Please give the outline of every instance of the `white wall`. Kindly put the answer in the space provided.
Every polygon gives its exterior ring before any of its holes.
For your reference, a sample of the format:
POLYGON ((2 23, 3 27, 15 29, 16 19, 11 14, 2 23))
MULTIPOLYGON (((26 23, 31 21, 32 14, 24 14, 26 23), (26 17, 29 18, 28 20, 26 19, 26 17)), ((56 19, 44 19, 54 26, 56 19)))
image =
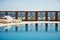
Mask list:
POLYGON ((60 0, 0 0, 0 11, 60 11, 60 0))

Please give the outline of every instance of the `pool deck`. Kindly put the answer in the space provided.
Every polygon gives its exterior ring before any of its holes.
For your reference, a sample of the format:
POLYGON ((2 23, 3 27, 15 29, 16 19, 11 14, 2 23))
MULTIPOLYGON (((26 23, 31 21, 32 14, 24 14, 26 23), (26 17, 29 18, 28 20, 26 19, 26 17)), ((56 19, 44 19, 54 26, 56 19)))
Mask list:
POLYGON ((2 26, 6 26, 17 25, 25 24, 36 23, 60 23, 60 21, 23 21, 20 23, 0 23, 0 28, 2 26))

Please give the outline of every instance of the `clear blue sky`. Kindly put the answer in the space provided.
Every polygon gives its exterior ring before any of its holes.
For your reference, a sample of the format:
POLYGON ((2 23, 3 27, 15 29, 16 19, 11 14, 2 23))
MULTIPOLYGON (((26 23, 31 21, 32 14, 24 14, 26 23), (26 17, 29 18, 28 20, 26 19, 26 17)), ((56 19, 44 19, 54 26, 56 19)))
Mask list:
POLYGON ((12 10, 19 11, 29 11, 27 10, 33 11, 31 10, 36 11, 60 11, 60 0, 0 0, 0 11, 8 11, 6 10, 11 11, 9 10, 14 11, 12 10))

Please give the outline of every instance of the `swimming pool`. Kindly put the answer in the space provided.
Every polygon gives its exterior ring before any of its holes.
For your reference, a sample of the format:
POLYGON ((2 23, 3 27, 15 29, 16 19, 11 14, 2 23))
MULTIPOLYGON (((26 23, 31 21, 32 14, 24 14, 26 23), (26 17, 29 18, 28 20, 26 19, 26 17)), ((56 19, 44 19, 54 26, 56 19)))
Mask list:
POLYGON ((33 23, 28 24, 28 26, 27 28, 25 24, 19 25, 18 26, 18 27, 14 25, 13 26, 15 27, 12 27, 7 30, 6 31, 5 27, 0 27, 0 40, 60 40, 60 24, 58 24, 58 31, 56 33, 55 28, 55 24, 53 23, 49 24, 51 23, 48 24, 48 29, 49 30, 45 31, 46 30, 44 22, 43 24, 39 23, 38 22, 38 26, 37 30, 35 26, 37 26, 33 23))

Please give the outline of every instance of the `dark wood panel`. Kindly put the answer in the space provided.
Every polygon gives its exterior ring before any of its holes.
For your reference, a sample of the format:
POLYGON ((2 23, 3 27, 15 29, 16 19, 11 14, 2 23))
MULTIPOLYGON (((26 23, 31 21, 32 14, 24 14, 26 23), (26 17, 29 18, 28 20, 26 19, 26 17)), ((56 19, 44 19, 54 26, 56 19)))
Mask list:
POLYGON ((48 21, 48 12, 46 12, 46 21, 48 21))
POLYGON ((34 17, 36 17, 36 21, 38 21, 38 12, 36 12, 36 16, 34 17))
POLYGON ((58 12, 55 12, 55 20, 58 21, 58 12))
POLYGON ((26 12, 25 15, 25 20, 28 21, 28 12, 26 12))
POLYGON ((5 15, 8 15, 8 11, 7 10, 5 15))
POLYGON ((16 12, 16 19, 18 19, 18 12, 16 12))

